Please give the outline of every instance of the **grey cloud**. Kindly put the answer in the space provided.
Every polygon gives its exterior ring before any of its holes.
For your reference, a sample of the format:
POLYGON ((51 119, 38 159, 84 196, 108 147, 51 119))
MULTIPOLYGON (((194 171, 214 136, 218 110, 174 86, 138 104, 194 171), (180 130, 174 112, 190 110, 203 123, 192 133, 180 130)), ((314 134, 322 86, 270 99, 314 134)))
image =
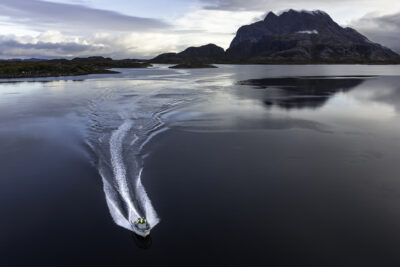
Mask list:
MULTIPOLYGON (((346 4, 350 9, 350 6, 371 5, 371 0, 338 0, 332 1, 310 0, 282 0, 278 1, 274 0, 197 0, 202 3, 204 9, 216 10, 237 11, 262 11, 273 10, 292 9, 290 8, 299 9, 324 9, 328 7, 337 7, 338 4, 346 4)), ((390 0, 383 0, 388 1, 390 0)))
POLYGON ((245 0, 247 1, 239 0, 200 0, 204 5, 204 9, 220 10, 237 11, 261 11, 277 9, 288 8, 294 5, 298 6, 299 4, 307 2, 308 3, 319 2, 316 0, 301 1, 295 0, 283 0, 279 1, 271 0, 245 0))
POLYGON ((67 57, 73 55, 93 55, 103 51, 103 47, 92 45, 87 45, 70 42, 50 43, 46 42, 28 43, 21 43, 16 40, 3 37, 0 37, 0 57, 4 58, 17 57, 37 57, 44 58, 63 57, 67 57))
POLYGON ((266 0, 249 0, 245 1, 241 0, 201 0, 199 1, 205 4, 204 8, 207 9, 224 10, 228 10, 232 11, 237 10, 258 10, 261 8, 266 8, 269 4, 273 2, 274 1, 266 0))
POLYGON ((156 51, 152 56, 143 56, 142 45, 135 45, 135 42, 129 43, 120 35, 110 35, 106 37, 97 38, 93 36, 85 39, 80 42, 65 41, 55 42, 49 42, 37 40, 31 40, 31 42, 21 42, 17 37, 0 35, 0 59, 19 58, 66 58, 96 56, 102 56, 111 57, 115 59, 130 58, 150 58, 165 51, 156 51))
POLYGON ((162 29, 169 27, 169 25, 160 20, 125 15, 116 12, 91 8, 82 5, 50 2, 39 0, 1 0, 0 5, 0 16, 6 16, 11 22, 38 27, 41 26, 48 28, 52 26, 60 28, 73 28, 77 31, 85 29, 96 30, 131 31, 142 31, 162 29))
POLYGON ((64 52, 65 53, 75 53, 84 51, 89 50, 87 49, 91 47, 87 45, 83 45, 75 43, 55 43, 39 42, 34 44, 32 43, 28 43, 26 44, 18 42, 14 40, 9 40, 0 43, 0 47, 6 48, 23 49, 49 50, 60 50, 64 52))
POLYGON ((352 26, 368 37, 372 41, 380 43, 392 49, 398 53, 400 53, 400 13, 396 13, 396 14, 381 16, 368 15, 356 21, 352 21, 352 26))

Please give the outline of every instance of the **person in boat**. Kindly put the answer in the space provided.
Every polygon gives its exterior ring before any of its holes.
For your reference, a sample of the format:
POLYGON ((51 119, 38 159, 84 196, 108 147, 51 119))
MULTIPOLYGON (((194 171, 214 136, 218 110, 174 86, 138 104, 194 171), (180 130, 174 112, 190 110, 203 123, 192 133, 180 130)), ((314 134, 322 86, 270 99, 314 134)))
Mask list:
POLYGON ((139 218, 136 222, 136 224, 143 224, 147 222, 145 218, 139 218))

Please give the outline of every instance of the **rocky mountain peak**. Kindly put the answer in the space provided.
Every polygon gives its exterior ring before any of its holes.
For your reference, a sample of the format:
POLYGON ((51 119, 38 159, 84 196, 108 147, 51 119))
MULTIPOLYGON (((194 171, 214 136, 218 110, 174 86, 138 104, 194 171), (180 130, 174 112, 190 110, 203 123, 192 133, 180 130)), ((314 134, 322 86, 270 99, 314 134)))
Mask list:
POLYGON ((385 61, 399 56, 391 50, 369 41, 365 36, 350 28, 344 28, 339 25, 325 12, 320 10, 308 11, 304 10, 298 11, 291 9, 278 14, 269 11, 264 20, 249 25, 241 26, 227 51, 227 56, 234 59, 235 61, 248 60, 257 62, 280 61, 288 60, 289 61, 341 62, 366 61, 385 61))
POLYGON ((268 22, 270 20, 276 19, 278 17, 275 13, 271 11, 271 12, 268 13, 265 18, 264 21, 268 22))

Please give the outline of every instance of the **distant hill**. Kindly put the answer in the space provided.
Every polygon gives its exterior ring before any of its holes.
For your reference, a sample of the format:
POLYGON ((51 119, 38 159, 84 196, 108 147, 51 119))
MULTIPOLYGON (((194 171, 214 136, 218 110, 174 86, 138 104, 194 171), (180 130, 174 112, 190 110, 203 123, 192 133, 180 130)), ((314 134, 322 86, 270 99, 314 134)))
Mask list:
POLYGON ((204 46, 198 47, 190 47, 182 52, 178 53, 168 53, 162 54, 149 61, 151 62, 160 63, 179 64, 189 62, 197 62, 208 63, 221 62, 226 60, 225 53, 224 49, 214 44, 209 44, 204 46))
POLYGON ((300 11, 290 10, 278 15, 271 12, 263 20, 240 28, 227 51, 213 44, 196 48, 192 47, 180 53, 173 53, 163 54, 155 58, 150 62, 161 63, 180 63, 194 61, 213 63, 305 63, 378 63, 382 64, 391 63, 400 63, 400 56, 388 48, 373 42, 352 28, 344 28, 340 26, 326 13, 322 11, 300 11))

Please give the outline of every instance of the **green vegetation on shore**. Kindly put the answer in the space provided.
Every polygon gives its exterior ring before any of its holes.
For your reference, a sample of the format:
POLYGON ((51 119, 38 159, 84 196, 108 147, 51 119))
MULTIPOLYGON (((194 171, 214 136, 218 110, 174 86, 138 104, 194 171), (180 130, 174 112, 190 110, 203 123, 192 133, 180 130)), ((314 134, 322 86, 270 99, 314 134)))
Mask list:
POLYGON ((110 58, 98 57, 90 57, 88 58, 76 58, 71 60, 61 59, 37 61, 0 61, 0 78, 27 78, 48 77, 69 76, 73 76, 93 74, 119 73, 108 69, 115 68, 146 68, 152 65, 151 64, 132 59, 114 60, 110 58))

